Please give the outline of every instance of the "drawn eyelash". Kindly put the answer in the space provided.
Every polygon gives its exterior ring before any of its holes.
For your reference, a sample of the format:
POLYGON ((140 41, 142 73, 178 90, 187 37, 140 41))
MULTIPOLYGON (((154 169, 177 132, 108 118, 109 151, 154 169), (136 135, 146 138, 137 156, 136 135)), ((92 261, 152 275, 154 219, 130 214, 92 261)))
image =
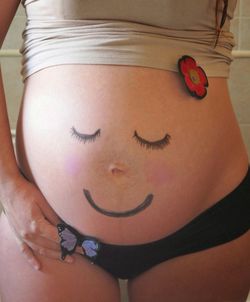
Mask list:
MULTIPOLYGON (((144 139, 138 135, 137 131, 135 131, 133 136, 139 144, 147 149, 162 149, 167 145, 169 144, 169 139, 170 141, 171 137, 169 134, 166 134, 164 138, 160 140, 151 142, 144 139)), ((96 137, 99 136, 100 136, 100 131, 102 130, 98 129, 94 134, 88 135, 90 134, 84 134, 80 133, 73 127, 71 127, 71 136, 75 137, 76 139, 85 144, 87 142, 91 142, 95 141, 96 137)))
POLYGON ((164 138, 160 140, 152 142, 150 142, 144 139, 139 136, 138 135, 136 131, 135 130, 133 138, 134 136, 135 138, 139 144, 147 149, 162 149, 167 145, 169 144, 169 141, 171 137, 169 134, 166 134, 164 138))
POLYGON ((71 136, 75 137, 78 140, 84 143, 89 142, 91 142, 95 140, 97 136, 100 136, 100 129, 99 129, 93 134, 92 135, 79 133, 73 126, 71 129, 71 136))

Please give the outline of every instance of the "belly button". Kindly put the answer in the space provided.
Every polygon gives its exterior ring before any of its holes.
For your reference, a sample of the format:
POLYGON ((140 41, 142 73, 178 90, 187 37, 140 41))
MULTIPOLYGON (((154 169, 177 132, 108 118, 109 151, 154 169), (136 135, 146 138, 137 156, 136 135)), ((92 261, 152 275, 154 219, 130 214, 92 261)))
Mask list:
POLYGON ((124 171, 120 169, 116 168, 112 168, 111 171, 112 174, 115 175, 119 175, 124 174, 124 171))
POLYGON ((126 168, 119 165, 119 166, 115 164, 112 164, 111 166, 110 164, 109 171, 112 175, 122 175, 124 174, 125 176, 126 172, 126 168))

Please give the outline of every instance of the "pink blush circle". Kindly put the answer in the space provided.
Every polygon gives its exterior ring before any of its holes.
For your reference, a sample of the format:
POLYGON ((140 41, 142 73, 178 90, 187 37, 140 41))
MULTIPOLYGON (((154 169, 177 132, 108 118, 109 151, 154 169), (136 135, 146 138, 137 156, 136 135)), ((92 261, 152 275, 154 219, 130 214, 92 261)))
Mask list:
POLYGON ((167 185, 173 178, 173 177, 170 166, 163 162, 158 160, 154 161, 149 162, 151 163, 147 163, 145 171, 146 173, 146 177, 147 181, 155 186, 160 186, 167 185))
POLYGON ((67 174, 71 176, 75 176, 79 173, 81 166, 80 161, 76 156, 72 155, 69 155, 65 160, 65 170, 67 174))

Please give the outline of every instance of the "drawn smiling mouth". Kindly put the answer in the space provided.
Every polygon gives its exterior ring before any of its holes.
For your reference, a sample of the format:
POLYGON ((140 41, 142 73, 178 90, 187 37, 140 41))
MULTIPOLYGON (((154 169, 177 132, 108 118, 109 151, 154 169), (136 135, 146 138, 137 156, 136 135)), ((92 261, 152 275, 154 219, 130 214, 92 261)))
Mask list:
POLYGON ((97 205, 92 198, 90 193, 88 190, 84 189, 83 190, 84 194, 86 198, 89 203, 95 210, 104 215, 114 217, 126 217, 135 215, 140 212, 144 210, 148 207, 149 207, 152 202, 153 198, 153 194, 148 194, 143 202, 136 207, 132 209, 124 211, 118 212, 105 209, 102 208, 97 205))

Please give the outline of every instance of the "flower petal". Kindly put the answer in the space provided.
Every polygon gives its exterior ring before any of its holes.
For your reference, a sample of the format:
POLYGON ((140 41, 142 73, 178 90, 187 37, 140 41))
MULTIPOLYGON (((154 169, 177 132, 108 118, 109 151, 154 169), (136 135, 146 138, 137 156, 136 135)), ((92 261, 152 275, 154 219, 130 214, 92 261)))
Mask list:
POLYGON ((207 87, 208 85, 208 80, 206 75, 203 69, 199 66, 197 68, 197 72, 199 75, 200 79, 203 84, 203 85, 207 87))
POLYGON ((185 56, 185 62, 188 66, 189 67, 187 68, 196 69, 197 65, 196 66, 196 62, 192 57, 188 56, 185 56))
POLYGON ((180 59, 178 66, 179 64, 179 71, 184 75, 188 73, 188 69, 189 69, 187 65, 186 63, 185 65, 185 61, 181 59, 181 61, 180 59))
POLYGON ((207 92, 205 87, 202 85, 197 85, 195 90, 195 94, 196 93, 198 97, 202 98, 206 95, 206 91, 207 92))
POLYGON ((191 80, 189 76, 186 76, 185 78, 185 82, 187 86, 190 91, 195 91, 196 87, 196 83, 195 85, 192 80, 191 80))

